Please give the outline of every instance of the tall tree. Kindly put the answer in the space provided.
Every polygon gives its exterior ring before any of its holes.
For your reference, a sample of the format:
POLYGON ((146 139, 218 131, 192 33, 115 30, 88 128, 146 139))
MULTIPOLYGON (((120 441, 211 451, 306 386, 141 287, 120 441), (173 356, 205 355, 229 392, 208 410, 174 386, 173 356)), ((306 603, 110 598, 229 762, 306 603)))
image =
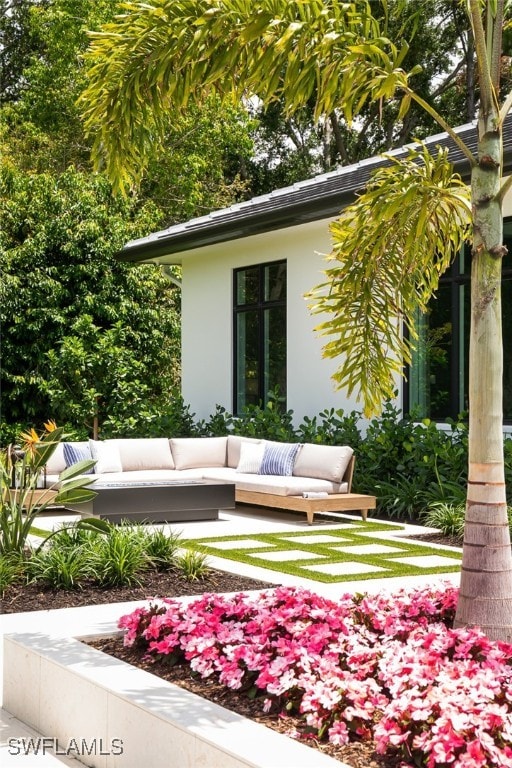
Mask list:
POLYGON ((128 239, 138 236, 160 222, 158 209, 149 204, 141 207, 128 200, 113 198, 107 179, 70 170, 56 178, 49 174, 24 174, 5 161, 0 166, 0 267, 2 274, 0 318, 2 329, 2 419, 9 423, 17 422, 40 425, 50 417, 93 434, 108 419, 124 419, 135 416, 142 403, 154 408, 155 413, 167 402, 179 379, 179 291, 148 265, 133 270, 115 260, 114 253, 128 239))
MULTIPOLYGON (((409 47, 405 41, 394 43, 388 36, 388 12, 401 13, 404 2, 377 3, 304 0, 183 0, 153 0, 152 4, 128 3, 122 16, 95 37, 88 57, 90 82, 82 101, 89 132, 94 133, 94 157, 104 159, 111 178, 121 187, 131 183, 168 108, 178 109, 214 88, 228 99, 257 95, 265 104, 281 98, 290 114, 304 107, 313 96, 317 119, 341 108, 348 123, 370 102, 398 104, 398 117, 405 120, 413 103, 419 106, 450 134, 471 165, 471 218, 466 197, 443 156, 410 158, 376 182, 378 193, 353 207, 333 229, 335 256, 341 264, 329 271, 328 292, 317 298, 318 308, 333 314, 322 330, 335 336, 326 349, 327 355, 346 351, 345 342, 362 322, 358 356, 368 356, 387 382, 397 366, 396 358, 409 351, 394 328, 401 313, 413 329, 410 311, 415 300, 424 304, 436 289, 439 274, 454 256, 470 217, 473 243, 470 369, 470 447, 466 523, 461 584, 456 624, 480 624, 490 637, 512 639, 512 564, 504 482, 502 419, 502 358, 500 288, 502 245, 502 200, 512 181, 502 183, 502 135, 504 120, 512 104, 512 94, 500 95, 500 81, 504 0, 467 0, 466 7, 474 41, 479 83, 478 153, 475 157, 442 115, 413 89, 418 66, 407 72, 403 67, 409 47), (361 247, 357 218, 365 204, 372 215, 364 218, 377 239, 361 247), (358 304, 343 304, 344 290, 356 284, 365 289, 355 292, 358 304), (394 204, 381 205, 389 188, 395 191, 394 204), (409 219, 403 219, 400 205, 408 201, 409 219), (391 273, 385 274, 380 265, 386 256, 391 273)), ((352 346, 336 374, 340 385, 355 387, 366 374, 367 367, 355 364, 352 346)), ((375 393, 369 393, 368 410, 376 405, 375 393)), ((378 393, 379 380, 371 380, 378 393)))

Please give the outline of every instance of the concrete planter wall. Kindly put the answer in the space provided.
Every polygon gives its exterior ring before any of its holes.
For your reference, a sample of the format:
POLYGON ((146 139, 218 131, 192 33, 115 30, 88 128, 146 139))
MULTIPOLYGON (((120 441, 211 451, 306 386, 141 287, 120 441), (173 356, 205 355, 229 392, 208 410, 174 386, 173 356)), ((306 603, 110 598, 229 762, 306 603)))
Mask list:
POLYGON ((46 737, 59 740, 58 749, 94 768, 258 768, 349 768, 338 761, 203 699, 157 677, 98 651, 77 640, 34 633, 8 635, 4 639, 4 708, 46 737))

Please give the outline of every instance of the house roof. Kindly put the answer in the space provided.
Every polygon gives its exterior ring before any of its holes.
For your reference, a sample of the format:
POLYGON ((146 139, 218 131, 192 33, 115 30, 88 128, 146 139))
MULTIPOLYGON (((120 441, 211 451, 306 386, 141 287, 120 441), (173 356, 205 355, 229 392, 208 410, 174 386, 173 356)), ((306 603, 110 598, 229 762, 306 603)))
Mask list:
MULTIPOLYGON (((379 155, 314 177, 188 221, 174 225, 145 237, 128 242, 117 255, 118 259, 126 262, 181 263, 180 255, 188 250, 323 219, 334 218, 345 205, 352 201, 356 193, 363 190, 373 172, 378 168, 389 163, 385 156, 379 155)), ((470 171, 467 159, 448 133, 440 133, 425 140, 426 145, 433 148, 437 146, 448 147, 450 159, 456 171, 466 178, 470 171)), ((512 114, 506 120, 503 134, 504 144, 504 172, 512 170, 512 114)), ((477 155, 477 137, 474 122, 456 128, 457 132, 472 152, 477 155)), ((386 153, 390 157, 404 157, 409 149, 418 145, 413 143, 386 153)))

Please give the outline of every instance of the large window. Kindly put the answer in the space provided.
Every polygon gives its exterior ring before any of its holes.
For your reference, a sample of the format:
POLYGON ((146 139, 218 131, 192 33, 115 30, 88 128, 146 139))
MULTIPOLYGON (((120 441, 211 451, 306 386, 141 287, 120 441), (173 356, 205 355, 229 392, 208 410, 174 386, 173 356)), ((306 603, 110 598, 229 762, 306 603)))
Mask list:
POLYGON ((245 406, 265 404, 271 391, 277 392, 280 400, 286 408, 286 261, 280 261, 257 265, 235 270, 234 275, 234 412, 240 414, 245 406))
MULTIPOLYGON (((421 416, 440 421, 456 417, 468 409, 468 373, 470 314, 470 249, 468 245, 460 255, 448 273, 441 279, 436 298, 432 300, 428 313, 418 318, 419 340, 409 372, 404 404, 405 410, 413 410, 421 416)), ((504 364, 504 420, 512 423, 512 220, 504 223, 504 240, 510 255, 503 260, 502 273, 502 309, 504 364)))

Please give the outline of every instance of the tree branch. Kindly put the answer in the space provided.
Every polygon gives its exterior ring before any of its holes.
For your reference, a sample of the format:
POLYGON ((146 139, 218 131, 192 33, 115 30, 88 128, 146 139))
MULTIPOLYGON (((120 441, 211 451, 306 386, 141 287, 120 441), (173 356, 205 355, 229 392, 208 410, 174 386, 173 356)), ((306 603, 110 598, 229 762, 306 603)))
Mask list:
POLYGON ((492 43, 490 67, 490 73, 492 82, 496 93, 499 93, 501 69, 502 39, 502 33, 504 10, 504 0, 497 0, 496 11, 493 22, 492 31, 492 43))
POLYGON ((406 92, 410 94, 411 98, 415 100, 427 113, 431 115, 436 122, 443 128, 453 140, 469 161, 472 167, 477 166, 477 159, 468 147, 456 132, 433 107, 410 88, 405 88, 406 92))
POLYGON ((469 13, 473 32, 480 79, 480 89, 482 110, 485 116, 487 116, 495 99, 494 91, 491 77, 485 31, 483 26, 481 6, 480 0, 469 0, 469 13))
POLYGON ((497 198, 501 205, 507 193, 512 186, 512 175, 507 177, 502 185, 498 194, 497 198))
POLYGON ((512 107, 512 90, 507 96, 500 110, 499 114, 500 124, 503 124, 507 115, 512 107))

